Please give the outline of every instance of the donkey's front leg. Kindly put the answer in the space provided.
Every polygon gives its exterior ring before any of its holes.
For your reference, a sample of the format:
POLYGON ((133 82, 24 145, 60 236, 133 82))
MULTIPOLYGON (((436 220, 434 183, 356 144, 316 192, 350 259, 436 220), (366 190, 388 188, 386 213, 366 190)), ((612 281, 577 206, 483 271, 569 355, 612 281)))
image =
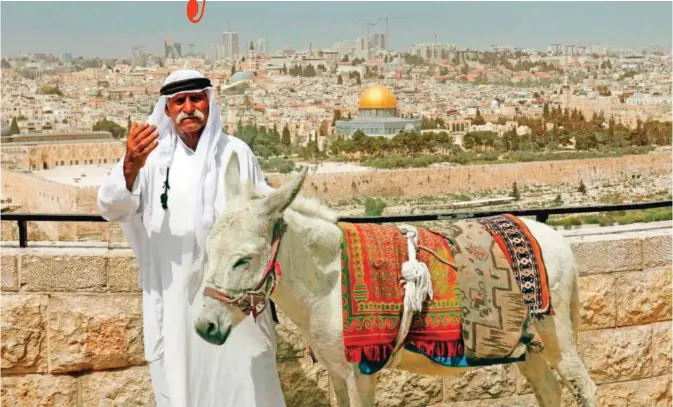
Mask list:
POLYGON ((336 402, 336 407, 350 407, 349 395, 349 391, 346 379, 340 375, 332 373, 328 371, 331 386, 335 394, 336 402))
POLYGON ((351 364, 349 367, 349 371, 347 381, 350 403, 350 407, 375 407, 375 389, 377 380, 375 375, 365 375, 360 372, 357 364, 351 364))

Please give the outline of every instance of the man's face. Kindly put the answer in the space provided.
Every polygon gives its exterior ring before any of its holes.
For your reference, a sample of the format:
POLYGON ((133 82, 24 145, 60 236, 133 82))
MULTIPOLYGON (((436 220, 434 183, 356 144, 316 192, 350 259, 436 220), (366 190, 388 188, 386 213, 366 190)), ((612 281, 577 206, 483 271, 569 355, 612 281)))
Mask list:
POLYGON ((172 120, 177 130, 182 133, 190 133, 197 132, 203 128, 207 122, 209 113, 209 103, 206 90, 198 93, 180 93, 170 98, 167 103, 166 109, 166 113, 172 120))

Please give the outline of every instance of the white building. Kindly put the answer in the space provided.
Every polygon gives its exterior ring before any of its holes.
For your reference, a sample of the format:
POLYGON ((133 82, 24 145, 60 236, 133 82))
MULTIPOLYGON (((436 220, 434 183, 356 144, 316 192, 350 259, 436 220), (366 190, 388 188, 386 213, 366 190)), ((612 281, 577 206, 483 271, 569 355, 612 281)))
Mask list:
POLYGON ((224 50, 222 57, 225 59, 229 59, 233 60, 238 58, 240 56, 239 43, 239 36, 237 32, 230 31, 226 31, 222 33, 223 46, 224 50))

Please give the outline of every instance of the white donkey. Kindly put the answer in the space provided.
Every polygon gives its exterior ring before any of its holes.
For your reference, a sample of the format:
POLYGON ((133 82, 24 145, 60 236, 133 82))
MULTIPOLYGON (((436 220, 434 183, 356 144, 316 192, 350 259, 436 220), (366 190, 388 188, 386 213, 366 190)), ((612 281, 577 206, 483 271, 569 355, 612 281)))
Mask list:
MULTIPOLYGON (((211 343, 223 344, 231 330, 251 312, 255 313, 265 306, 270 297, 298 328, 318 359, 327 369, 339 406, 374 406, 376 375, 362 375, 357 365, 347 362, 344 351, 342 317, 340 244, 342 233, 336 222, 336 215, 317 201, 298 196, 307 171, 302 171, 294 180, 266 196, 240 184, 238 161, 235 155, 226 169, 225 179, 228 203, 227 209, 210 231, 207 244, 209 263, 204 282, 204 303, 194 327, 200 336, 211 343), (273 238, 273 226, 281 218, 287 225, 281 240, 273 238), (282 270, 282 274, 277 276, 274 271, 282 270)), ((580 407, 594 407, 596 402, 596 388, 579 355, 575 344, 579 314, 577 267, 570 246, 559 233, 542 223, 525 220, 526 225, 539 243, 544 257, 555 314, 534 322, 545 346, 542 353, 529 353, 525 362, 518 362, 517 366, 533 388, 539 404, 545 407, 560 406, 562 388, 549 366, 554 366, 580 407)), ((465 368, 445 367, 417 354, 402 349, 403 355, 397 369, 428 375, 446 375, 464 372, 465 368)))

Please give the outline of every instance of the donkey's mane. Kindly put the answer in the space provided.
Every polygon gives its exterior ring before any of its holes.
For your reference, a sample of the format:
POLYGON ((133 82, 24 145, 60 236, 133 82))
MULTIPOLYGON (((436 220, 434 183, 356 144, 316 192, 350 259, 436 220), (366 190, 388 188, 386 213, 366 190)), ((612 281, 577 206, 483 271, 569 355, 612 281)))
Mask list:
MULTIPOLYGON (((307 197, 299 193, 288 208, 306 217, 319 219, 333 224, 338 221, 338 215, 331 209, 322 203, 320 200, 307 197)), ((244 189, 250 198, 254 200, 264 198, 266 195, 259 192, 249 183, 244 186, 244 189)))
POLYGON ((336 223, 338 219, 337 214, 332 210, 326 206, 320 201, 316 199, 310 198, 300 195, 298 195, 290 206, 289 209, 293 210, 305 216, 312 218, 317 218, 332 223, 336 223))

